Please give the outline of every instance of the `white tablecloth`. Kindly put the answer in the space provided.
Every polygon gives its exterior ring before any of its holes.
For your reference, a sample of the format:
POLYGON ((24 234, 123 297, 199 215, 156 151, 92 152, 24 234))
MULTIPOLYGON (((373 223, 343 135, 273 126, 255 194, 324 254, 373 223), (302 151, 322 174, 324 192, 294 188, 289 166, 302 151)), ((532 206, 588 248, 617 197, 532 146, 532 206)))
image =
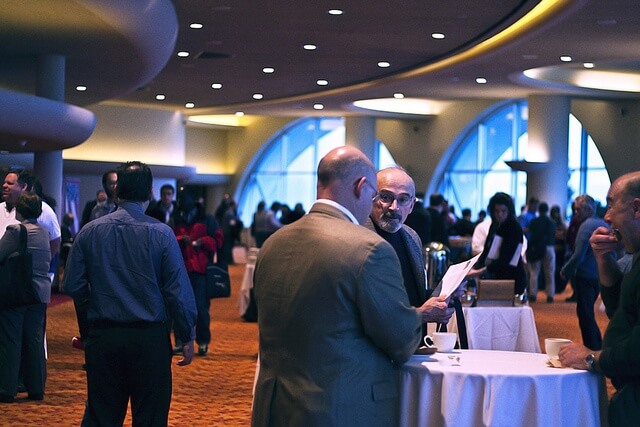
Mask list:
MULTIPOLYGON (((533 311, 528 305, 518 307, 462 307, 466 324, 469 349, 516 351, 537 353, 541 352, 533 311)), ((458 332, 457 322, 454 314, 448 325, 448 330, 452 332, 458 332)))
POLYGON ((457 427, 476 426, 541 426, 584 427, 597 426, 606 424, 607 395, 603 377, 588 371, 547 367, 547 355, 533 353, 475 350, 457 350, 450 354, 438 353, 431 356, 415 356, 400 369, 400 426, 453 426, 457 427), (448 356, 459 357, 459 365, 451 365, 456 361, 448 356))
POLYGON ((259 250, 258 248, 250 248, 247 252, 247 262, 244 273, 239 295, 238 305, 240 316, 244 315, 250 302, 250 291, 253 287, 253 277, 257 255, 259 250))

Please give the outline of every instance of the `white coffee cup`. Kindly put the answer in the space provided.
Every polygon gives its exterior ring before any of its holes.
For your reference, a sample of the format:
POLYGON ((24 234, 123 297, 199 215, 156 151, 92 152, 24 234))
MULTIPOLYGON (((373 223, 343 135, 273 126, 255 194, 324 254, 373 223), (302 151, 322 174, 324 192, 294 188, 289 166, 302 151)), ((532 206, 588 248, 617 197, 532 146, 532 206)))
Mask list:
POLYGON ((425 337, 425 344, 429 345, 427 339, 431 341, 438 352, 451 352, 454 348, 455 344, 457 340, 457 333, 441 332, 435 332, 430 336, 425 337))
POLYGON ((550 359, 558 359, 558 354, 560 349, 563 345, 571 343, 571 340, 567 339, 559 338, 546 338, 544 342, 545 344, 545 351, 547 355, 548 355, 550 359))

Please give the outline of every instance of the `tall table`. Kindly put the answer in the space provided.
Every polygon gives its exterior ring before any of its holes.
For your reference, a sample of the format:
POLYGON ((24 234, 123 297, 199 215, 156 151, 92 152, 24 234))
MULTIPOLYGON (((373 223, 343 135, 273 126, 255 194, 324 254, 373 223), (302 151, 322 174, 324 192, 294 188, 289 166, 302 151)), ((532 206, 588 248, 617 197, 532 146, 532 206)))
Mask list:
MULTIPOLYGON (((541 351, 533 310, 528 306, 509 307, 498 306, 494 307, 463 307, 463 312, 465 319, 469 349, 496 350, 528 352, 538 353, 541 351)), ((458 332, 456 317, 453 315, 448 325, 448 330, 452 332, 458 332)))
POLYGON ((453 426, 457 427, 474 426, 540 426, 587 427, 605 425, 607 402, 606 389, 603 376, 582 370, 552 368, 547 365, 547 355, 534 353, 476 350, 460 350, 450 354, 439 353, 429 356, 414 356, 399 370, 400 380, 400 425, 404 427, 421 426, 453 426))

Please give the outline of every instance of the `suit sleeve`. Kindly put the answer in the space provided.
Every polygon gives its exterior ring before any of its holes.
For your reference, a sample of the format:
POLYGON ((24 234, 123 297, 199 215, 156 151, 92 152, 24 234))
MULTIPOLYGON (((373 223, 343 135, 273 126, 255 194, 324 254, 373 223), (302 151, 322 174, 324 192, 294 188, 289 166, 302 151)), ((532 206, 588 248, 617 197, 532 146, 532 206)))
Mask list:
POLYGON ((402 281, 402 275, 398 259, 392 247, 387 243, 382 241, 373 246, 363 266, 357 291, 356 302, 359 309, 365 334, 385 353, 394 361, 398 363, 403 363, 410 357, 418 346, 421 335, 421 322, 420 317, 416 310, 410 306, 402 281))

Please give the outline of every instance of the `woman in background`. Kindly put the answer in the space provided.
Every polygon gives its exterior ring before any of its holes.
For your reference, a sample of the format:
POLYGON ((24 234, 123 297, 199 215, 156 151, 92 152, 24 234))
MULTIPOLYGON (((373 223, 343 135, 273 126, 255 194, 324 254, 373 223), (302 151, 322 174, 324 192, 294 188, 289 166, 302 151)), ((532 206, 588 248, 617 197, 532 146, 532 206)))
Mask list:
MULTIPOLYGON (((48 274, 51 258, 48 232, 36 223, 42 211, 42 203, 40 197, 31 193, 22 193, 16 204, 17 218, 21 220, 27 232, 26 250, 32 255, 32 283, 40 300, 39 303, 8 309, 0 310, 0 402, 9 403, 13 402, 17 391, 19 373, 22 364, 21 376, 30 400, 43 400, 46 377, 46 365, 44 341, 46 305, 50 302, 51 284, 48 274)), ((20 224, 8 225, 0 243, 0 263, 20 248, 21 230, 20 224)))
POLYGON ((522 258, 523 232, 516 218, 514 205, 511 196, 502 192, 498 192, 489 200, 488 211, 492 220, 491 226, 484 247, 483 254, 473 268, 482 270, 482 277, 488 279, 503 279, 515 281, 515 294, 520 295, 524 293, 527 285, 527 277, 522 258))

